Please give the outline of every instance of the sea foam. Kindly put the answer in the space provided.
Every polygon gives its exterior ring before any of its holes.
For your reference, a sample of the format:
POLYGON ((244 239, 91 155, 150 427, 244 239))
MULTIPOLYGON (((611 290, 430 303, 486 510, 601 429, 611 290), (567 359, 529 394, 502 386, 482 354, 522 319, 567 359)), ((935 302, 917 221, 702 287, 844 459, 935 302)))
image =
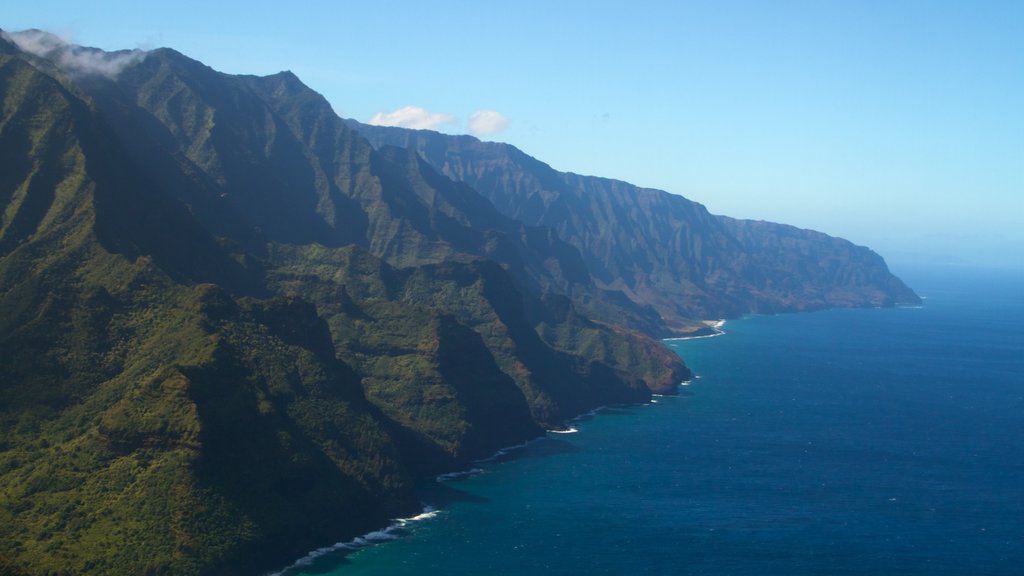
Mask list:
POLYGON ((268 574, 268 576, 287 576, 312 565, 321 558, 328 555, 337 554, 343 555, 360 550, 367 547, 397 539, 408 534, 408 526, 414 523, 435 518, 439 515, 439 511, 430 506, 425 506, 420 514, 407 518, 394 519, 389 526, 381 530, 372 531, 348 541, 340 542, 310 551, 307 555, 297 560, 282 570, 268 574))
POLYGON ((715 321, 706 321, 706 326, 714 332, 711 334, 695 336, 688 336, 668 338, 663 339, 666 341, 679 341, 699 339, 710 338, 727 334, 722 328, 727 322, 723 319, 715 321))
POLYGON ((455 472, 446 473, 439 475, 434 479, 438 482, 445 482, 465 479, 471 477, 481 474, 483 470, 479 468, 474 468, 455 472))

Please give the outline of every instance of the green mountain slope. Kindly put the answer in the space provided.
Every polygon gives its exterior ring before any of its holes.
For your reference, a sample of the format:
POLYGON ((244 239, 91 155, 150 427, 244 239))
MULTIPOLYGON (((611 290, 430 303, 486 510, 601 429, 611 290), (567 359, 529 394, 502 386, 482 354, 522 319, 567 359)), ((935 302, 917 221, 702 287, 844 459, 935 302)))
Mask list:
POLYGON ((197 218, 259 252, 260 241, 315 242, 326 246, 359 245, 395 266, 407 266, 456 259, 488 258, 500 262, 524 288, 535 294, 552 291, 571 296, 588 313, 613 323, 626 323, 656 334, 664 328, 656 312, 596 287, 578 251, 546 227, 530 227, 504 216, 474 190, 439 175, 415 154, 395 149, 376 150, 338 118, 325 100, 287 72, 264 78, 226 75, 215 72, 171 50, 158 50, 136 65, 126 68, 115 82, 102 78, 80 83, 131 146, 140 164, 157 165, 165 150, 171 150, 184 170, 205 184, 200 194, 191 185, 174 190, 180 199, 190 205, 197 218), (138 125, 152 126, 152 130, 139 133, 138 125), (252 233, 260 237, 251 244, 252 233))
MULTIPOLYGON (((493 268, 494 285, 508 285, 508 292, 489 298, 490 306, 525 298, 523 327, 516 339, 538 338, 533 327, 547 313, 540 294, 570 294, 578 304, 592 310, 591 300, 600 299, 578 252, 546 228, 529 228, 500 214, 473 190, 437 174, 414 153, 394 148, 375 150, 333 113, 326 101, 287 72, 264 78, 220 74, 171 50, 158 50, 136 65, 127 67, 114 82, 80 83, 116 126, 135 126, 142 117, 162 127, 173 152, 216 183, 215 192, 237 219, 254 227, 265 240, 264 246, 244 255, 270 274, 294 263, 269 257, 266 246, 322 245, 321 257, 335 247, 355 245, 399 268, 445 263, 471 263, 482 258, 502 264, 493 268), (174 113, 167 101, 172 100, 183 110, 201 110, 212 119, 203 130, 186 130, 188 114, 174 113), (310 237, 295 237, 297 227, 310 237), (290 218, 295 222, 286 226, 279 223, 290 218)), ((461 322, 472 325, 484 309, 461 300, 429 304, 454 312, 461 322)), ((624 346, 655 350, 646 338, 593 325, 624 346)), ((572 413, 559 409, 536 415, 540 423, 549 424, 572 413)), ((552 346, 568 353, 578 352, 564 340, 537 343, 546 350, 552 346)), ((425 281, 418 289, 425 295, 443 294, 425 281)), ((660 360, 678 371, 675 361, 664 355, 660 360)), ((567 375, 549 383, 575 380, 567 375)), ((301 256, 300 267, 309 256, 301 256)))
POLYGON ((248 574, 281 565, 311 549, 356 535, 417 510, 414 483, 526 439, 598 405, 647 401, 653 392, 672 393, 689 372, 674 354, 649 336, 692 331, 695 318, 830 306, 885 305, 917 299, 874 253, 834 238, 781 225, 719 218, 686 199, 609 180, 559 173, 513 148, 464 137, 347 125, 322 98, 288 72, 262 77, 224 75, 167 48, 145 53, 109 53, 45 40, 46 51, 24 52, 14 36, 0 33, 0 401, 0 573, 248 574), (98 69, 75 67, 67 54, 87 54, 98 69))
POLYGON ((653 306, 669 323, 690 318, 715 318, 753 312, 767 313, 844 306, 881 306, 919 303, 918 297, 886 268, 884 261, 870 250, 827 235, 778 224, 737 220, 711 215, 702 205, 658 190, 644 189, 619 181, 560 172, 506 144, 483 142, 468 136, 450 136, 434 132, 348 123, 378 146, 394 145, 413 149, 439 171, 480 191, 503 213, 528 224, 549 226, 579 250, 600 287, 620 292, 638 304, 653 306))
POLYGON ((262 79, 222 75, 167 49, 133 60, 115 76, 62 69, 61 52, 80 48, 59 45, 49 54, 27 54, 0 36, 0 152, 5 164, 0 189, 0 571, 32 573, 242 574, 275 567, 313 548, 381 526, 390 518, 415 512, 414 481, 537 435, 543 427, 602 404, 645 401, 652 391, 670 391, 689 373, 675 355, 645 336, 586 318, 584 297, 598 299, 580 255, 549 230, 527 227, 502 216, 470 189, 436 174, 413 154, 395 149, 378 152, 325 109, 323 100, 286 74, 262 79))
POLYGON ((5 200, 0 269, 0 372, 2 447, 0 451, 0 562, 36 573, 141 573, 147 570, 202 573, 212 568, 240 573, 301 553, 326 533, 366 530, 415 505, 410 477, 373 407, 363 397, 356 374, 335 358, 325 324, 314 343, 289 342, 265 303, 240 303, 221 288, 198 280, 220 279, 228 287, 235 281, 233 268, 214 240, 189 221, 185 208, 151 193, 154 184, 132 174, 118 146, 83 102, 18 58, 0 54, 0 86, 5 114, 0 129, 0 146, 5 158, 18 159, 18 172, 7 172, 0 192, 5 200))

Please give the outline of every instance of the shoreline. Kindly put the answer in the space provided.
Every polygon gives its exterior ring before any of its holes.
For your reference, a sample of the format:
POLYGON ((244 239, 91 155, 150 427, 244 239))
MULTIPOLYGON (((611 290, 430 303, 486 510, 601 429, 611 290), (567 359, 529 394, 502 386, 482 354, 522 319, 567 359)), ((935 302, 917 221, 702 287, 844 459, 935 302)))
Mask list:
MULTIPOLYGON (((334 554, 344 557, 372 546, 395 540, 411 534, 407 528, 410 524, 436 518, 443 510, 421 501, 422 507, 420 513, 410 517, 394 519, 385 527, 362 534, 351 539, 314 549, 285 567, 274 571, 263 572, 261 576, 288 576, 303 568, 311 567, 321 558, 334 554)), ((483 469, 474 465, 492 463, 516 451, 526 448, 531 444, 549 438, 548 434, 572 434, 580 432, 573 424, 596 416, 611 406, 601 405, 564 421, 566 426, 560 429, 548 429, 541 435, 521 443, 497 449, 494 453, 487 457, 471 461, 472 468, 439 474, 429 481, 440 484, 466 479, 484 473, 483 469)), ((680 338, 678 339, 703 338, 721 335, 720 326, 724 325, 725 320, 707 321, 709 328, 720 332, 710 335, 680 338)), ((625 404, 621 406, 637 406, 657 404, 656 398, 665 395, 652 393, 650 403, 625 404)), ((678 384, 679 388, 688 385, 691 379, 678 384)))
MULTIPOLYGON (((681 341, 706 338, 710 338, 720 336, 727 333, 721 328, 726 324, 726 319, 719 319, 717 320, 704 320, 703 323, 713 333, 707 334, 700 334, 689 336, 674 337, 661 339, 664 341, 681 341)), ((702 332, 699 330, 695 332, 702 332)))
MULTIPOLYGON (((264 576, 289 576, 299 570, 312 566, 321 558, 335 554, 342 557, 358 552, 369 547, 395 540, 410 534, 408 526, 414 523, 435 518, 444 510, 422 502, 421 512, 411 517, 394 519, 385 527, 371 531, 346 541, 339 541, 334 544, 314 549, 282 569, 260 573, 264 576)), ((487 457, 471 461, 472 468, 440 474, 428 481, 440 484, 466 479, 484 473, 483 469, 475 465, 495 462, 513 452, 526 448, 533 443, 548 438, 548 434, 572 434, 580 431, 571 424, 593 417, 610 406, 602 405, 566 420, 566 428, 545 430, 544 434, 521 443, 497 449, 494 453, 487 457)))
MULTIPOLYGON (((422 508, 420 513, 410 517, 394 519, 385 527, 348 540, 313 550, 284 568, 270 572, 264 572, 262 576, 294 576, 299 570, 313 566, 323 557, 334 555, 341 559, 371 547, 412 535, 411 525, 426 520, 435 519, 446 511, 441 507, 437 507, 421 501, 422 508)), ((541 435, 523 442, 498 449, 489 456, 470 461, 470 468, 440 474, 424 481, 440 484, 468 479, 486 473, 485 469, 478 466, 493 463, 540 440, 548 439, 555 435, 569 435, 581 432, 574 423, 599 415, 601 411, 618 406, 633 406, 656 405, 661 397, 672 395, 652 393, 650 402, 607 406, 602 405, 568 419, 560 426, 547 429, 541 435)), ((695 335, 663 338, 662 342, 673 342, 717 337, 728 333, 724 329, 727 319, 702 320, 705 328, 695 330, 695 335), (711 333, 703 333, 705 329, 711 333)), ((677 384, 677 390, 686 387, 700 379, 700 375, 693 374, 691 378, 677 384)), ((921 305, 897 306, 897 308, 921 309, 921 305)), ((777 314, 763 314, 771 317, 777 314)), ((760 316, 760 314, 752 314, 748 316, 760 316)))
POLYGON ((284 568, 273 572, 266 572, 264 576, 287 576, 300 569, 313 566, 318 560, 326 556, 339 553, 343 557, 369 547, 386 542, 395 540, 410 533, 406 528, 410 524, 434 518, 440 514, 440 510, 428 505, 424 505, 419 514, 410 517, 394 519, 389 525, 381 529, 371 531, 347 541, 338 542, 334 544, 318 548, 311 551, 284 568))

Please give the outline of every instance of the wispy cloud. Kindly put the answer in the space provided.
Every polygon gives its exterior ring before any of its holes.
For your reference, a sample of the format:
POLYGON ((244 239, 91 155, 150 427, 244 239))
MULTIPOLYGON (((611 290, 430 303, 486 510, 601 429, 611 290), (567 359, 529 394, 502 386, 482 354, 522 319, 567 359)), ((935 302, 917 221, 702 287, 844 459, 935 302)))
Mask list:
POLYGON ((97 49, 80 47, 56 35, 41 30, 29 30, 18 32, 2 32, 4 38, 15 44, 20 50, 51 61, 69 74, 86 75, 99 75, 114 77, 127 66, 145 58, 146 52, 139 50, 112 52, 107 52, 97 49))
POLYGON ((453 114, 438 112, 430 112, 421 107, 413 106, 406 106, 391 112, 378 112, 369 119, 368 124, 380 126, 392 126, 415 129, 435 129, 441 126, 459 123, 453 114))
POLYGON ((509 125, 510 121, 505 115, 493 110, 480 110, 473 113, 470 117, 468 126, 470 133, 476 136, 488 136, 493 135, 502 131, 509 125))

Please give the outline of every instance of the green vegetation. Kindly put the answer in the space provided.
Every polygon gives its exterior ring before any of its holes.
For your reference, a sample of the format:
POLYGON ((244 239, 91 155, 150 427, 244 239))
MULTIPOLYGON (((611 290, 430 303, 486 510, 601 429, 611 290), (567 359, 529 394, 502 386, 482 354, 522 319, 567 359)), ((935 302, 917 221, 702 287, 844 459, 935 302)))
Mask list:
POLYGON ((711 319, 741 315, 851 306, 885 306, 920 303, 916 294, 888 271, 883 259, 869 249, 819 233, 768 222, 739 220, 710 214, 704 206, 680 196, 609 179, 559 172, 510 145, 427 131, 365 125, 349 120, 350 125, 379 147, 397 146, 412 149, 439 172, 468 185, 490 200, 502 213, 530 225, 550 227, 577 250, 601 289, 579 305, 589 316, 661 336, 693 332, 702 326, 692 319, 711 319))
POLYGON ((248 574, 286 563, 314 547, 364 532, 416 510, 415 481, 539 434, 543 427, 597 405, 645 400, 666 373, 677 379, 686 369, 650 339, 587 321, 566 297, 546 297, 551 291, 593 293, 578 254, 548 231, 530 230, 502 216, 475 193, 436 174, 413 155, 395 150, 379 153, 344 125, 321 99, 287 73, 264 79, 225 76, 169 50, 156 51, 114 79, 64 77, 56 66, 3 45, 0 55, 0 149, 6 165, 0 177, 0 524, 0 572, 23 574, 248 574))
POLYGON ((433 139, 423 156, 487 192, 503 210, 538 227, 510 219, 470 187, 444 177, 412 150, 372 146, 289 72, 262 78, 223 75, 168 49, 155 50, 114 77, 64 74, 58 63, 20 52, 0 37, 0 415, 0 574, 249 574, 281 565, 313 548, 357 535, 415 511, 414 483, 525 439, 599 405, 647 401, 652 391, 672 392, 689 371, 671 351, 645 335, 692 330, 697 311, 741 311, 889 302, 903 293, 876 256, 826 237, 782 227, 710 217, 700 206, 648 195, 624 184, 555 173, 526 155, 464 139, 465 151, 433 139))

